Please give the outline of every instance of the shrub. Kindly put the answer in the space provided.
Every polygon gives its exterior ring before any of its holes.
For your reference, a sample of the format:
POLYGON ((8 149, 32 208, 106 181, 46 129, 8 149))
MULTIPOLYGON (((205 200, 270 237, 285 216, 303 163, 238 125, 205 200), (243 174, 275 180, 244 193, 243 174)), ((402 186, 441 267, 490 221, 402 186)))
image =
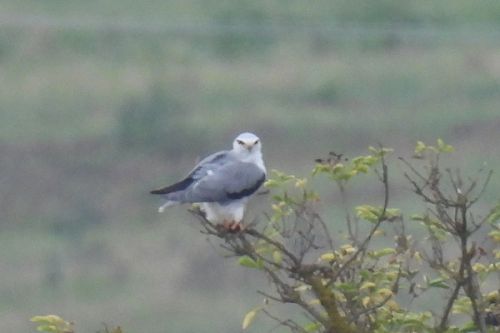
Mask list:
MULTIPOLYGON (((481 170, 474 176, 463 178, 457 168, 443 168, 441 164, 442 156, 453 152, 453 147, 440 140, 433 146, 418 141, 412 160, 399 158, 406 169, 404 176, 415 195, 415 199, 426 207, 422 212, 404 214, 402 210, 391 206, 391 185, 388 159, 392 149, 369 147, 369 154, 349 159, 331 152, 326 158, 317 159, 311 175, 305 178, 273 171, 265 186, 272 191, 271 213, 264 224, 249 224, 239 232, 231 232, 206 220, 203 213, 194 206, 191 211, 200 221, 204 233, 219 239, 221 247, 242 266, 262 272, 270 280, 271 291, 258 291, 264 298, 264 302, 250 310, 243 319, 242 328, 247 330, 259 316, 265 316, 294 332, 306 333, 403 332, 493 332, 500 320, 499 291, 493 288, 495 276, 500 270, 500 224, 500 204, 486 210, 478 204, 493 172, 481 170), (366 175, 374 176, 381 186, 379 202, 356 205, 353 212, 346 210, 345 235, 333 233, 334 221, 327 220, 320 214, 317 206, 321 198, 310 184, 313 177, 336 185, 345 202, 352 180, 366 175), (277 308, 285 304, 293 305, 298 313, 281 317, 277 308)), ((57 317, 34 317, 42 332, 73 333, 72 325, 57 317)))

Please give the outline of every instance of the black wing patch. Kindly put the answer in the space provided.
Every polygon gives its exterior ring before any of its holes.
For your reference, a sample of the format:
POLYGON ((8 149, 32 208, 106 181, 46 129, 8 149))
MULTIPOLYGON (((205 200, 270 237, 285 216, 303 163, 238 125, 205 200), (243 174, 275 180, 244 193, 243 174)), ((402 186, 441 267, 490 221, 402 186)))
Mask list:
POLYGON ((238 192, 227 192, 227 197, 230 199, 235 200, 243 198, 248 196, 252 194, 257 191, 257 190, 264 182, 266 177, 264 173, 260 179, 252 186, 248 188, 242 190, 238 192))
POLYGON ((151 194, 162 195, 183 190, 184 190, 192 184, 194 180, 192 177, 188 177, 184 179, 183 180, 176 183, 160 189, 150 191, 151 194))

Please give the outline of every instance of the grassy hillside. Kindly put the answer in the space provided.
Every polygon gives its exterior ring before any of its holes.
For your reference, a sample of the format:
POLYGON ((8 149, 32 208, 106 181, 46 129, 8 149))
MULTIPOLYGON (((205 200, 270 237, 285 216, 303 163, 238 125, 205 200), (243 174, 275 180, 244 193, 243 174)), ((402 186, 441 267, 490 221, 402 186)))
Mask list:
MULTIPOLYGON (((467 169, 475 169, 487 162, 493 169, 499 164, 500 120, 500 4, 496 1, 337 1, 313 2, 249 1, 237 2, 201 1, 94 2, 4 1, 0 6, 0 147, 1 193, 0 320, 6 332, 29 332, 29 316, 53 311, 77 322, 81 332, 95 332, 102 321, 123 326, 127 332, 235 332, 247 309, 262 300, 252 292, 266 283, 220 257, 220 253, 199 234, 195 221, 180 208, 158 216, 156 199, 146 195, 149 189, 181 177, 201 154, 227 147, 235 134, 250 129, 262 137, 268 167, 301 174, 310 171, 313 159, 333 150, 353 155, 378 142, 396 148, 397 154, 409 154, 416 139, 433 141, 440 136, 459 150, 453 161, 467 169)), ((395 180, 401 206, 412 208, 409 191, 395 180)), ((498 199, 499 178, 495 177, 486 198, 492 202, 498 199)), ((332 224, 340 214, 335 208, 325 208, 332 224)), ((353 197, 370 199, 374 196, 358 193, 353 197)), ((327 198, 338 199, 324 188, 327 198)))

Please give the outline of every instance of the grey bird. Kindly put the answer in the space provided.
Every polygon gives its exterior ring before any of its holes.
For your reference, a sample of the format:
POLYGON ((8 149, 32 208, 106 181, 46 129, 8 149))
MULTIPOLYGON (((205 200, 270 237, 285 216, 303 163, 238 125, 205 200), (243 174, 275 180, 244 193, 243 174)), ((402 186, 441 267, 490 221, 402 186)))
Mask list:
POLYGON ((162 212, 168 207, 176 204, 193 203, 199 203, 207 218, 211 222, 219 224, 230 230, 240 230, 246 206, 250 198, 266 180, 266 169, 262 158, 261 145, 260 139, 254 134, 246 132, 237 136, 233 142, 232 150, 218 152, 210 155, 197 164, 191 172, 183 179, 173 184, 160 189, 151 191, 152 194, 161 195, 167 200, 158 210, 162 212))

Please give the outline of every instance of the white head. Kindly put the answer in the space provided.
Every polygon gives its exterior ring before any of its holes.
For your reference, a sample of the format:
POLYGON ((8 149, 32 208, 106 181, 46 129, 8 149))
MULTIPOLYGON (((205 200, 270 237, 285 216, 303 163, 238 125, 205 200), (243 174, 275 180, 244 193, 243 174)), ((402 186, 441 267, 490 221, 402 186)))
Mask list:
POLYGON ((233 151, 245 154, 260 153, 261 149, 261 143, 259 137, 249 132, 245 132, 237 136, 233 143, 233 151))

